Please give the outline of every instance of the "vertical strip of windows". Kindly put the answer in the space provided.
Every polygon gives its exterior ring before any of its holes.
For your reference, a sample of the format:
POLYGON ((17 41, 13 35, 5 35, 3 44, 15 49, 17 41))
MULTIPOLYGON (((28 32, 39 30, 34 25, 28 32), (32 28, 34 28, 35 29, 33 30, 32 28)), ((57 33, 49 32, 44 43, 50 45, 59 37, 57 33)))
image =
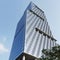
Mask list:
MULTIPOLYGON (((28 29, 27 28, 27 33, 34 22, 37 18, 37 16, 35 14, 36 17, 33 19, 32 17, 33 21, 31 19, 31 23, 28 29)), ((38 14, 39 14, 39 13, 38 12, 38 14)))
POLYGON ((42 14, 41 10, 39 16, 43 15, 42 14))
MULTIPOLYGON (((30 18, 27 23, 29 23, 33 18, 35 16, 31 11, 32 14, 29 16, 28 17, 27 19, 30 18), (32 15, 33 14, 33 17, 32 15)), ((38 12, 37 9, 33 10, 37 12, 36 13, 38 12)))
POLYGON ((34 23, 37 18, 37 17, 36 15, 32 21, 31 21, 30 25, 26 26, 28 27, 27 32, 28 34, 28 32, 30 29, 30 28, 34 23))
POLYGON ((35 47, 39 44, 36 43, 38 43, 40 34, 39 34, 37 31, 38 35, 35 42, 33 48, 32 53, 33 55, 36 51, 37 47, 35 47), (35 50, 35 51, 34 52, 34 50, 35 50))
MULTIPOLYGON (((43 36, 43 33, 41 37, 40 45, 38 46, 41 46, 37 48, 39 49, 38 52, 39 52, 40 48, 41 48, 43 36)), ((42 23, 40 29, 44 28, 43 27, 44 22, 42 20, 42 23)), ((39 55, 39 53, 37 53, 38 57, 39 55)), ((40 51, 40 53, 41 53, 41 52, 40 51)))
POLYGON ((50 37, 49 32, 49 24, 48 27, 48 34, 50 37))
MULTIPOLYGON (((31 31, 28 32, 30 32, 28 36, 27 37, 26 43, 27 43, 30 37, 33 33, 34 27, 38 24, 38 20, 36 20, 35 24, 33 25, 35 26, 33 26, 31 31)), ((28 34, 28 33, 27 32, 27 34, 28 34)))
POLYGON ((46 36, 44 36, 43 48, 44 50, 45 48, 46 40, 46 36))
POLYGON ((53 47, 54 45, 54 40, 53 42, 53 47))
POLYGON ((53 41, 51 39, 51 47, 53 47, 53 41))
POLYGON ((43 29, 43 33, 44 32, 46 24, 46 20, 44 23, 43 29))
POLYGON ((43 36, 43 34, 41 34, 40 44, 39 45, 37 55, 38 57, 41 52, 41 48, 43 36))
MULTIPOLYGON (((37 23, 39 19, 38 19, 35 25, 30 33, 29 37, 28 36, 27 41, 28 39, 33 31, 35 26, 36 26, 37 23)), ((40 20, 40 22, 41 22, 41 21, 40 20)), ((33 23, 34 23, 34 22, 33 21, 33 23)), ((39 25, 40 25, 40 24, 39 23, 39 25)))
POLYGON ((50 26, 49 29, 49 36, 51 36, 50 33, 50 26))
POLYGON ((47 36, 45 36, 45 42, 44 46, 45 44, 44 49, 48 49, 46 48, 47 42, 47 36))
POLYGON ((27 52, 29 52, 35 39, 37 35, 36 30, 34 35, 35 36, 33 36, 31 41, 27 48, 27 52))
POLYGON ((47 20, 46 23, 46 28, 45 33, 47 33, 47 20))
POLYGON ((50 40, 50 50, 51 48, 51 38, 50 40))
POLYGON ((48 49, 50 49, 50 38, 48 38, 48 49))
MULTIPOLYGON (((36 35, 36 31, 32 39, 30 44, 28 45, 31 45, 27 47, 30 47, 31 46, 33 42, 36 35)), ((27 48, 27 51, 29 51, 29 48, 27 48)), ((38 21, 38 20, 37 19, 37 21, 38 21)), ((38 25, 39 25, 39 24, 38 23, 38 25)))
MULTIPOLYGON (((42 51, 44 49, 45 49, 46 37, 47 36, 44 36, 43 43, 42 51)), ((42 55, 44 55, 43 52, 42 55)))

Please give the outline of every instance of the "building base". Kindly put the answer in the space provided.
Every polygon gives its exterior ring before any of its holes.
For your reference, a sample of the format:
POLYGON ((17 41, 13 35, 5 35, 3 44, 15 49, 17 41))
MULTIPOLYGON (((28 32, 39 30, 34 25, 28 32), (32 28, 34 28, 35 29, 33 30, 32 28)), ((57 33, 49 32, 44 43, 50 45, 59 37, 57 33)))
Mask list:
POLYGON ((24 53, 20 55, 16 60, 38 60, 36 58, 30 55, 24 53))

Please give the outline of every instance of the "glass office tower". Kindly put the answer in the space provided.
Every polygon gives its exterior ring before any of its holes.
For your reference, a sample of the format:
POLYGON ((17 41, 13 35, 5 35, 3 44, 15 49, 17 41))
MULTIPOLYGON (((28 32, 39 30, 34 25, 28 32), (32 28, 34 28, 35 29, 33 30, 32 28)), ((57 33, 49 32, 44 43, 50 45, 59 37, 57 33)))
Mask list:
POLYGON ((15 34, 13 43, 10 56, 9 60, 35 60, 36 59, 37 60, 41 57, 42 53, 42 49, 52 49, 50 48, 56 45, 56 40, 53 36, 47 21, 46 17, 44 13, 44 11, 43 11, 33 3, 31 2, 25 11, 22 17, 18 23, 17 26, 16 33, 15 34))

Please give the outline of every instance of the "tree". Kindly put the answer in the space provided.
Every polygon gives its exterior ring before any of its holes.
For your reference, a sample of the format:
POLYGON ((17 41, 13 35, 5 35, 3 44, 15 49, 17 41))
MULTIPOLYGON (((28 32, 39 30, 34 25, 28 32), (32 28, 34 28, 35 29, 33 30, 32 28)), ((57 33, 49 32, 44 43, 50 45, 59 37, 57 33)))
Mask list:
POLYGON ((41 56, 40 60, 60 60, 60 46, 54 46, 56 47, 52 47, 52 49, 47 50, 49 49, 43 49, 42 51, 43 55, 41 56))

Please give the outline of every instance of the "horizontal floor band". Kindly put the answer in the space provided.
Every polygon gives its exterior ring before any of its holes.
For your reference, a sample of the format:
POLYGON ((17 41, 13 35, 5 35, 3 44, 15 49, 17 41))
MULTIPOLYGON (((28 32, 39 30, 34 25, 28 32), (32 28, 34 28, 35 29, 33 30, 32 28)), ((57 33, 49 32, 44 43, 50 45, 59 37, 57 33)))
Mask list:
POLYGON ((53 40, 58 41, 56 39, 50 36, 44 32, 37 28, 35 28, 37 32, 38 31, 40 32, 38 33, 44 34, 42 35, 49 37, 47 38, 51 38, 51 40, 53 40))

